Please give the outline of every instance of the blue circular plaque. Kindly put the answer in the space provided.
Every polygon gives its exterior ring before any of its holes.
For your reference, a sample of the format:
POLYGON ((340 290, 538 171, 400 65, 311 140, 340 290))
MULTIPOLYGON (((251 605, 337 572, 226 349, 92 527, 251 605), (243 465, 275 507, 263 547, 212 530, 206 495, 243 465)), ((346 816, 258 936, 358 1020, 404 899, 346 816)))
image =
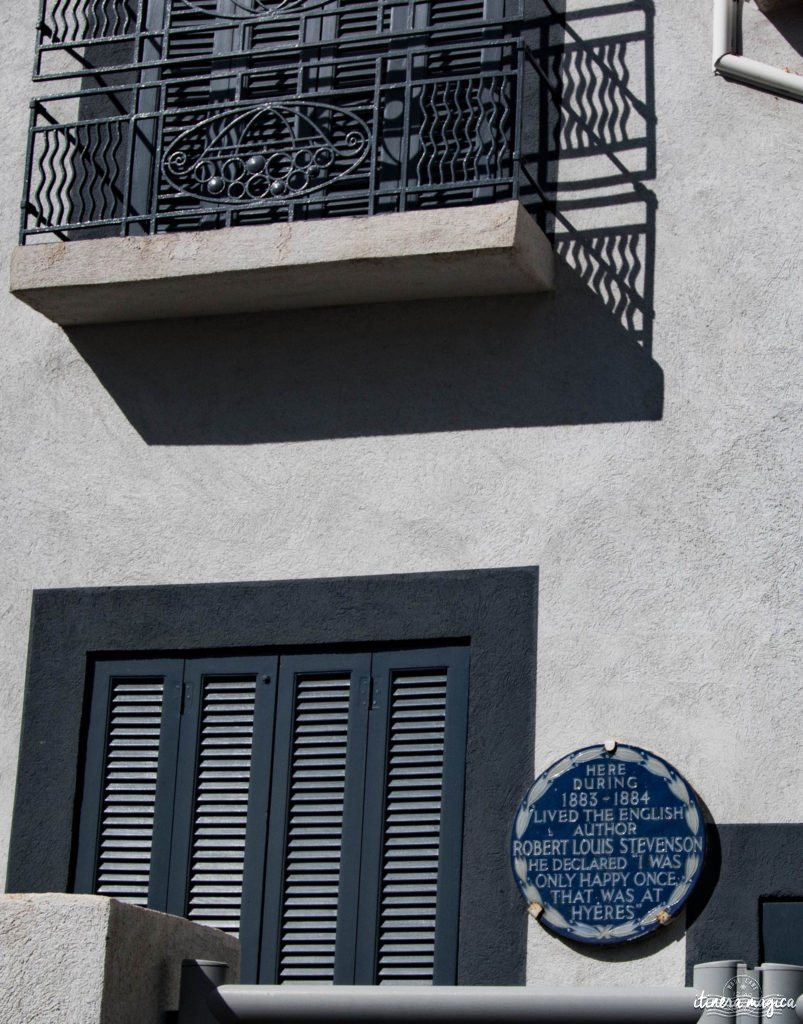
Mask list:
POLYGON ((577 750, 558 761, 535 780, 516 814, 511 841, 512 866, 517 883, 534 916, 554 932, 569 939, 589 943, 609 944, 634 940, 669 922, 684 903, 699 877, 705 854, 705 828, 700 807, 688 783, 666 761, 644 749, 620 744, 610 749, 600 745, 577 750))

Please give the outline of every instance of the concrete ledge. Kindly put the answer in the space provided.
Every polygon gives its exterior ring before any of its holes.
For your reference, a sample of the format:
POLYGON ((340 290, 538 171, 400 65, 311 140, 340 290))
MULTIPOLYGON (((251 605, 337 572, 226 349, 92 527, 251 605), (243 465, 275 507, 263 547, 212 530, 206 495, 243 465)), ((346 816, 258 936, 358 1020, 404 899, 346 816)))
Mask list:
POLYGON ((238 313, 278 309, 449 297, 539 292, 553 288, 553 252, 545 236, 519 202, 515 201, 483 206, 193 232, 27 245, 14 250, 11 266, 11 293, 57 323, 64 325, 238 313))
POLYGON ((239 943, 228 934, 175 917, 97 896, 53 894, 0 895, 0 1021, 43 1024, 164 1024, 165 1014, 178 1009, 181 963, 184 958, 217 960, 229 964, 229 982, 239 977, 239 943))

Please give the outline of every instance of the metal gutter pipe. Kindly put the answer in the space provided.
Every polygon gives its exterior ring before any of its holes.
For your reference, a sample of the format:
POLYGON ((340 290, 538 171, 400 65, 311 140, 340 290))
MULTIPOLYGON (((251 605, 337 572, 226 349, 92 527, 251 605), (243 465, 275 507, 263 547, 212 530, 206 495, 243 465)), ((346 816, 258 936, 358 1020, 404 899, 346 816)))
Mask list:
POLYGON ((713 33, 712 58, 714 71, 726 77, 798 100, 803 100, 803 76, 781 70, 737 53, 736 34, 737 17, 742 0, 713 0, 713 33))
POLYGON ((226 966, 205 961, 185 961, 182 967, 179 1024, 369 1024, 565 1024, 696 1024, 701 1015, 696 988, 640 988, 636 989, 590 988, 542 989, 530 987, 509 987, 273 985, 224 985, 226 966))
POLYGON ((692 989, 545 989, 506 987, 333 986, 324 988, 320 986, 222 986, 217 993, 231 1014, 233 1021, 255 1024, 339 1024, 422 1024, 489 1024, 655 1024, 696 1024, 702 1011, 694 1006, 697 993, 692 989))

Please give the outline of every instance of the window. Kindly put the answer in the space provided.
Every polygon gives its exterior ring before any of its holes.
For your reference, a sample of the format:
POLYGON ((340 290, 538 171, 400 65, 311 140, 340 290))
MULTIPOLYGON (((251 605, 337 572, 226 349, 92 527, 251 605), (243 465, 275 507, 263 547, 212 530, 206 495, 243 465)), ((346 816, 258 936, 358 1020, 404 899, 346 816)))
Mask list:
POLYGON ((467 702, 468 647, 395 651, 95 661, 74 887, 163 910, 241 935, 244 980, 268 982, 455 983, 467 702))
MULTIPOLYGON (((232 672, 230 658, 277 657, 277 716, 283 687, 282 666, 303 652, 360 653, 373 657, 372 678, 384 678, 377 667, 388 654, 458 648, 469 660, 462 846, 449 863, 460 866, 437 881, 460 886, 456 941, 458 984, 512 985, 525 982, 527 918, 511 879, 507 846, 511 814, 533 774, 538 569, 527 568, 204 584, 37 590, 33 593, 28 664, 6 887, 8 892, 70 892, 79 873, 77 852, 88 849, 79 837, 82 807, 92 802, 83 796, 92 770, 102 773, 104 753, 87 758, 92 702, 108 665, 110 680, 125 662, 140 661, 132 674, 171 681, 161 700, 169 703, 207 657, 226 664, 221 675, 232 672), (157 657, 141 655, 142 651, 164 652, 157 657)), ((388 668, 401 674, 439 667, 394 663, 388 668)), ((172 826, 154 837, 149 856, 158 860, 160 839, 172 826)), ((460 830, 443 830, 440 843, 455 841, 460 830)), ((367 783, 385 774, 381 771, 367 774, 367 783)), ((270 836, 283 842, 283 832, 273 829, 270 836)), ((376 806, 366 788, 365 806, 376 806)), ((368 844, 369 823, 361 823, 368 844)), ((267 764, 278 765, 276 750, 267 764)), ((265 751, 261 740, 251 751, 265 751)))
POLYGON ((36 235, 70 239, 108 234, 135 234, 378 213, 508 199, 518 197, 524 68, 529 56, 522 37, 524 0, 44 0, 39 28, 35 79, 54 82, 51 94, 36 101, 32 108, 22 240, 36 235))

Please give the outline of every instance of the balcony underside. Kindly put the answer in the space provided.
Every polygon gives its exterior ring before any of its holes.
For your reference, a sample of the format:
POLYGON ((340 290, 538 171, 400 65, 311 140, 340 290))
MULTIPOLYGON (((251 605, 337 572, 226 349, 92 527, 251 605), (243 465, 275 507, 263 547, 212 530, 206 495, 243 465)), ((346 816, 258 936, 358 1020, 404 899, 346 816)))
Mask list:
POLYGON ((482 295, 528 293, 550 290, 553 285, 553 253, 547 238, 517 200, 489 205, 418 211, 375 216, 229 228, 208 231, 50 243, 18 247, 12 256, 11 292, 51 320, 62 325, 246 313, 280 309, 482 295))

